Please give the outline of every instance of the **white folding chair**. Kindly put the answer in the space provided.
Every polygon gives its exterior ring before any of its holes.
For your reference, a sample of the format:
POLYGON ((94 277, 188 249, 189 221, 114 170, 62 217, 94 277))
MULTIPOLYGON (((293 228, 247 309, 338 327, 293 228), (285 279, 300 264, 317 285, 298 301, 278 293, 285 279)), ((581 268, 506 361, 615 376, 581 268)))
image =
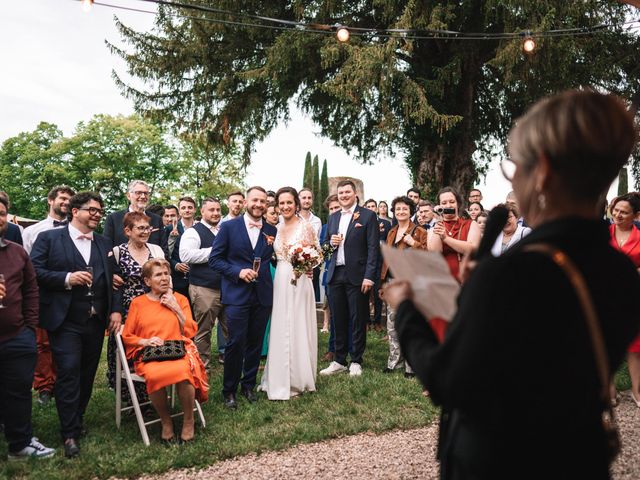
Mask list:
MULTIPOLYGON (((133 382, 137 382, 146 383, 144 378, 130 371, 120 333, 115 335, 117 348, 116 363, 116 404, 115 409, 116 425, 119 430, 120 426, 122 413, 133 409, 144 444, 149 447, 150 442, 146 426, 161 422, 160 418, 145 421, 140 407, 146 405, 151 405, 150 401, 139 404, 133 382), (124 407, 122 405, 122 378, 126 381, 127 386, 130 396, 132 405, 124 407)), ((200 421, 203 428, 207 426, 200 403, 195 399, 194 409, 200 421)), ((172 384, 169 396, 171 409, 175 408, 176 390, 176 386, 172 384)), ((171 417, 175 417, 183 415, 183 411, 171 415, 171 417)))

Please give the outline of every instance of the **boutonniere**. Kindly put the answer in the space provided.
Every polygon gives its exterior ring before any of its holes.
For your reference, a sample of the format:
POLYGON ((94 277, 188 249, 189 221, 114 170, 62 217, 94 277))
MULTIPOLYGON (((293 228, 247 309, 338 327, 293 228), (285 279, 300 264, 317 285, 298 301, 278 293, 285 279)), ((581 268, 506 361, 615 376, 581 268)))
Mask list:
POLYGON ((384 232, 384 223, 382 222, 379 223, 379 228, 380 232, 384 232))
POLYGON ((360 212, 359 211, 355 211, 352 218, 352 222, 354 222, 359 218, 360 214, 360 212))
POLYGON ((265 238, 265 240, 268 246, 272 246, 274 242, 275 239, 274 236, 267 235, 266 233, 262 232, 262 236, 263 234, 265 238))
POLYGON ((361 223, 356 223, 354 226, 354 228, 359 228, 363 226, 361 223))

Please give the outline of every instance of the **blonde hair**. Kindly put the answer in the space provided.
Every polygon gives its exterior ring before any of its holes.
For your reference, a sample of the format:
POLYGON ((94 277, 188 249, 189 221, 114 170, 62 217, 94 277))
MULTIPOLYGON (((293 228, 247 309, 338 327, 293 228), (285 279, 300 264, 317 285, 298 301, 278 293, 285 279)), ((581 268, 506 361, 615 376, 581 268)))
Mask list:
POLYGON ((623 165, 627 162, 637 140, 637 133, 632 114, 618 96, 601 94, 591 90, 571 90, 544 99, 531 107, 524 116, 517 120, 509 136, 508 147, 509 155, 519 166, 531 171, 543 155, 547 158, 553 171, 560 175, 567 193, 575 199, 595 199, 610 185, 623 165))

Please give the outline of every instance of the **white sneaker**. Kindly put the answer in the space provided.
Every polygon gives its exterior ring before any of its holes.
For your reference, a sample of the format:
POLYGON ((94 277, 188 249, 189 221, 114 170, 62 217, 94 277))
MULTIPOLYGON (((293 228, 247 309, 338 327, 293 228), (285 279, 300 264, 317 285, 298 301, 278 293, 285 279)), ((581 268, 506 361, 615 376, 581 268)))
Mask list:
POLYGON ((361 376, 363 371, 362 366, 358 363, 351 363, 349 367, 349 373, 351 377, 357 376, 361 376))
POLYGON ((29 445, 17 452, 8 454, 8 461, 15 461, 26 460, 30 458, 36 458, 38 459, 49 458, 55 455, 55 449, 46 447, 40 443, 35 436, 31 440, 29 445))
POLYGON ((320 371, 320 375, 332 375, 338 373, 346 372, 348 369, 344 366, 337 362, 333 361, 332 361, 327 368, 324 369, 320 371))

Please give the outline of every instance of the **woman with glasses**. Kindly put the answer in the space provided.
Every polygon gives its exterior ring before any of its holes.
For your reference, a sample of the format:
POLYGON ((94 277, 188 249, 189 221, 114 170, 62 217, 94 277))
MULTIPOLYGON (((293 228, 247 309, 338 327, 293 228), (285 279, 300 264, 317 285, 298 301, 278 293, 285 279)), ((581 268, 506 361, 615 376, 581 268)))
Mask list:
POLYGON ((443 408, 438 445, 442 479, 552 478, 610 479, 609 466, 615 455, 603 416, 609 414, 609 380, 620 366, 640 326, 637 301, 640 296, 640 278, 634 265, 624 254, 611 248, 608 228, 601 219, 600 201, 635 147, 637 136, 632 109, 620 98, 591 91, 567 91, 538 102, 516 123, 509 135, 508 151, 514 168, 505 167, 524 218, 534 231, 498 257, 483 256, 473 270, 465 269, 466 278, 457 300, 458 308, 441 343, 412 300, 413 290, 408 282, 395 281, 385 287, 385 298, 396 310, 396 324, 403 352, 435 403, 443 408), (592 299, 592 306, 586 306, 580 299, 592 299), (576 268, 570 273, 565 270, 569 264, 576 268))
POLYGON ((518 219, 520 215, 519 211, 516 205, 512 203, 506 204, 499 204, 495 207, 505 208, 508 212, 507 221, 503 229, 497 238, 491 252, 495 257, 499 256, 518 242, 531 232, 531 229, 518 224, 518 219))
MULTIPOLYGON (((116 271, 125 283, 122 287, 122 312, 123 323, 125 322, 131 301, 136 297, 145 293, 146 289, 142 277, 142 266, 151 258, 164 258, 164 251, 157 245, 148 243, 151 230, 150 217, 140 212, 129 212, 124 217, 123 222, 124 232, 129 241, 113 248, 113 258, 117 266, 116 271)), ((107 358, 108 362, 107 375, 109 386, 115 389, 116 343, 113 334, 108 338, 107 358)), ((146 393, 144 385, 135 383, 140 402, 145 401, 146 393)), ((128 390, 125 385, 122 390, 124 395, 128 395, 128 390)))

